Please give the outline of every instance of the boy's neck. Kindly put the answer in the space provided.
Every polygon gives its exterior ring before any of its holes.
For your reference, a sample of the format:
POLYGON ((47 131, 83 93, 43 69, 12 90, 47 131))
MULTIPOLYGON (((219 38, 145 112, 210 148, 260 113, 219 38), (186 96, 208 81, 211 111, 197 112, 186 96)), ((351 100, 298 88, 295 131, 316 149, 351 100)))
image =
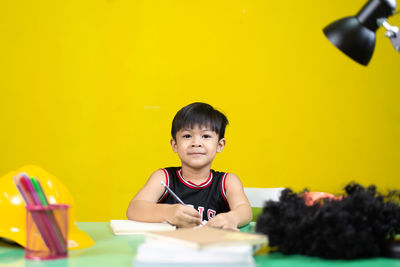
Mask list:
POLYGON ((210 166, 204 168, 198 169, 194 169, 183 165, 182 168, 182 175, 184 179, 194 183, 196 184, 200 184, 206 180, 207 180, 210 174, 210 166))

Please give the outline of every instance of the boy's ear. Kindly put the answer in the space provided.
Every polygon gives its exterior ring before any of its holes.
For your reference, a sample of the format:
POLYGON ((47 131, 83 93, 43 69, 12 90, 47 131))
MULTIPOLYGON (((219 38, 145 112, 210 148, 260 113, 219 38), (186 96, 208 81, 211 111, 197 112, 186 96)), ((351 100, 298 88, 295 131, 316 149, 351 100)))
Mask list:
POLYGON ((170 141, 171 146, 174 152, 177 153, 177 147, 176 140, 173 139, 175 138, 171 138, 170 141))
POLYGON ((225 138, 223 138, 218 141, 217 153, 221 153, 226 144, 226 142, 225 138))

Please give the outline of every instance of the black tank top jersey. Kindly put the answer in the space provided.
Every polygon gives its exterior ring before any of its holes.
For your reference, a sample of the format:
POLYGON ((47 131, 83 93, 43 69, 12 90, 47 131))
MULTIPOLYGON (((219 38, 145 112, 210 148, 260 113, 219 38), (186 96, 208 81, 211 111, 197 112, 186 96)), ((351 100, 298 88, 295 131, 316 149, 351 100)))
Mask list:
MULTIPOLYGON (((202 215, 202 219, 207 221, 214 217, 217 214, 230 211, 230 209, 226 198, 225 183, 227 173, 219 172, 210 169, 210 175, 206 181, 199 185, 194 184, 184 179, 182 175, 182 171, 180 167, 170 167, 168 168, 162 169, 166 177, 166 184, 185 204, 193 206, 202 215)), ((169 192, 166 190, 157 203, 177 204, 178 203, 169 192)))

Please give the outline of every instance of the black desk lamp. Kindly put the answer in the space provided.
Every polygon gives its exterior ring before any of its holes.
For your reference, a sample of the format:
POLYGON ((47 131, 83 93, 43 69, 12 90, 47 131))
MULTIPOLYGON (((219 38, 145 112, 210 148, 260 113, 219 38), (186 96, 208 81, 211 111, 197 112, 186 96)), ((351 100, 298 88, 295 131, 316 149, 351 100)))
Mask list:
POLYGON ((396 6, 396 0, 369 0, 358 13, 356 16, 345 17, 334 22, 325 27, 323 31, 326 36, 330 41, 333 44, 343 52, 357 62, 363 65, 368 65, 374 50, 376 38, 376 30, 382 25, 387 31, 385 35, 389 37, 395 49, 400 53, 400 33, 398 27, 391 26, 386 22, 386 18, 394 14, 396 6))

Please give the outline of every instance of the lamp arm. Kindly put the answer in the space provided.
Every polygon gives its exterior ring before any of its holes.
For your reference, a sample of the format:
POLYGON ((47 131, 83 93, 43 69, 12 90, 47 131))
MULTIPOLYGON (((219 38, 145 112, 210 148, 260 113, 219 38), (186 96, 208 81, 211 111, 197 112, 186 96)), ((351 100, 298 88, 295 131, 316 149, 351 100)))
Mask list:
POLYGON ((397 26, 393 26, 388 23, 385 18, 380 18, 382 19, 378 19, 378 25, 382 25, 387 31, 386 30, 385 36, 389 38, 391 40, 392 44, 396 51, 400 52, 400 34, 399 29, 397 26))

